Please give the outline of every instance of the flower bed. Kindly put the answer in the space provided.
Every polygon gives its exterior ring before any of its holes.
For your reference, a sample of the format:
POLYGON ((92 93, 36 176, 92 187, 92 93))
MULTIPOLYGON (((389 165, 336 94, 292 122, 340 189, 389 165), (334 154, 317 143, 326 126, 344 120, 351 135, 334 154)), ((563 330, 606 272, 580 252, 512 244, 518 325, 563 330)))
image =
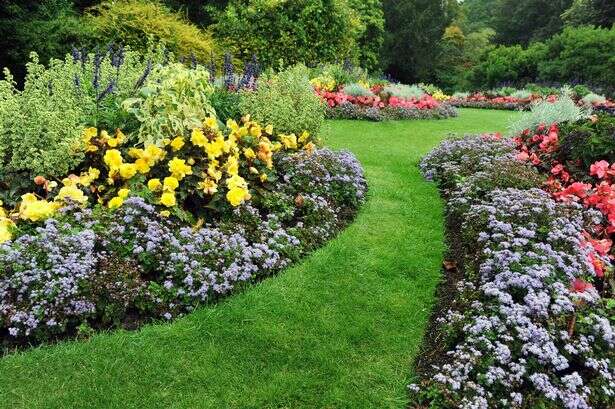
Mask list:
MULTIPOLYGON (((453 106, 463 108, 494 109, 524 111, 529 110, 533 104, 541 101, 554 102, 559 98, 557 94, 542 95, 535 93, 528 93, 528 96, 520 98, 515 96, 493 95, 486 93, 477 92, 468 95, 461 93, 454 95, 448 102, 453 106)), ((576 103, 582 106, 590 107, 597 111, 612 114, 615 112, 615 102, 607 99, 598 98, 597 100, 585 99, 577 95, 573 95, 576 103)))
POLYGON ((315 92, 325 103, 327 117, 333 119, 360 119, 376 121, 410 119, 439 119, 457 116, 457 110, 447 103, 449 97, 435 86, 422 84, 410 86, 402 84, 396 84, 383 80, 370 79, 362 70, 354 71, 334 66, 323 69, 319 76, 312 78, 311 82, 315 92))
MULTIPOLYGON (((462 275, 450 274, 448 286, 458 290, 437 318, 435 336, 444 344, 428 346, 430 359, 419 360, 420 378, 411 388, 417 407, 460 408, 609 408, 615 403, 615 342, 610 241, 596 234, 595 225, 605 223, 601 212, 571 200, 558 200, 567 194, 554 195, 540 188, 547 177, 531 162, 518 160, 517 141, 505 140, 495 134, 446 141, 424 158, 420 166, 426 177, 437 182, 447 203, 448 236, 451 247, 449 267, 455 265, 462 275)), ((554 141, 553 128, 538 132, 545 137, 534 138, 529 131, 529 139, 548 152, 552 152, 554 141)))
MULTIPOLYGON (((208 101, 212 91, 207 70, 175 64, 158 64, 123 51, 119 54, 80 55, 72 61, 56 62, 48 69, 38 65, 30 74, 23 94, 12 89, 10 81, 1 82, 0 124, 9 136, 0 159, 9 161, 0 172, 1 193, 0 210, 0 350, 116 327, 133 328, 152 319, 170 320, 233 291, 243 284, 276 273, 333 237, 352 220, 365 197, 367 186, 360 163, 348 152, 334 152, 319 146, 318 138, 308 132, 283 132, 269 124, 259 123, 247 116, 221 124, 208 101), (50 147, 17 137, 25 127, 31 130, 39 112, 30 110, 31 105, 43 106, 67 126, 81 128, 61 133, 62 141, 50 147), (64 116, 53 100, 75 97, 83 101, 75 110, 94 106, 95 117, 88 111, 64 116), (39 154, 43 163, 18 163, 17 149, 28 149, 39 154), (62 169, 44 166, 52 147, 62 169), (119 55, 132 61, 128 68, 118 63, 119 55), (107 132, 101 125, 117 125, 115 132, 107 132), (108 81, 110 85, 103 92, 97 88, 108 81), (144 88, 135 96, 134 88, 144 88)), ((317 108, 321 105, 308 88, 317 108)))

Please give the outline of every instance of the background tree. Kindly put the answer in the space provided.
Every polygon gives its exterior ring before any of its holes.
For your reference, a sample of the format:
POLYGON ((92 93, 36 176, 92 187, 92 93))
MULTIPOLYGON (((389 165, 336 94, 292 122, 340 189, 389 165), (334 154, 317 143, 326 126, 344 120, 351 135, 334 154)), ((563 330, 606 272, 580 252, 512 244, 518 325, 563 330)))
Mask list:
POLYGON ((438 54, 438 46, 445 29, 457 15, 458 5, 456 0, 435 1, 431 0, 385 0, 383 3, 386 22, 385 52, 383 57, 387 68, 387 72, 397 79, 409 83, 421 80, 431 80, 434 76, 433 70, 438 54))

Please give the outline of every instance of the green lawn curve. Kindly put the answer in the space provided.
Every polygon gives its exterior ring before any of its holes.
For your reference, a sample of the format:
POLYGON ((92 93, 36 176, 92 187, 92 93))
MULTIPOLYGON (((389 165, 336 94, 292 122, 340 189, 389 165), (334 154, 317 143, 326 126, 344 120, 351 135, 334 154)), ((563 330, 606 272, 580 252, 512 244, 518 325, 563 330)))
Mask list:
POLYGON ((434 299, 434 291, 439 278, 443 250, 442 205, 434 186, 423 181, 416 167, 420 157, 450 133, 503 131, 511 112, 483 110, 462 110, 460 118, 437 121, 411 121, 376 123, 349 121, 327 122, 324 140, 331 148, 352 150, 364 165, 370 188, 369 198, 355 222, 337 238, 299 264, 211 307, 206 307, 171 324, 150 325, 137 332, 116 332, 98 335, 87 341, 66 342, 0 358, 0 408, 337 408, 404 408, 407 403, 406 385, 434 299))

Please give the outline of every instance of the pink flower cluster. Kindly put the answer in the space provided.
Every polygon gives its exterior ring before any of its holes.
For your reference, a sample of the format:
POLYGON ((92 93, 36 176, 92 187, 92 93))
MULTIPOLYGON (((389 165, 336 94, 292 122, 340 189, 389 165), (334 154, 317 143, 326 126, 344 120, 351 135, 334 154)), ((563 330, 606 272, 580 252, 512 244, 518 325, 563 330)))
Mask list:
POLYGON ((403 108, 424 110, 437 108, 441 104, 431 96, 426 94, 419 99, 412 98, 406 99, 393 96, 387 97, 382 97, 378 95, 370 96, 353 96, 345 94, 343 89, 333 92, 317 89, 315 91, 327 104, 331 108, 348 103, 365 107, 384 108, 389 106, 403 108))

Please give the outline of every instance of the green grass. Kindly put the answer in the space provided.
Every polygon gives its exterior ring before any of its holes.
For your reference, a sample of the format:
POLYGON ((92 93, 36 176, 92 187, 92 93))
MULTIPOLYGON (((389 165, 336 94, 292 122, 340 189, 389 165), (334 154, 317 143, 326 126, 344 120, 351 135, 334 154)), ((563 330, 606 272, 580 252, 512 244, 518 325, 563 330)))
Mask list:
POLYGON ((364 165, 370 185, 370 198, 355 222, 336 239, 301 263, 212 307, 207 307, 169 325, 150 325, 137 332, 117 332, 97 335, 88 341, 65 342, 58 345, 39 348, 0 359, 0 407, 17 408, 404 408, 407 402, 405 386, 411 374, 411 362, 420 344, 439 276, 443 250, 442 207, 435 187, 422 180, 416 166, 420 157, 452 131, 459 133, 502 130, 511 112, 464 110, 458 120, 376 123, 339 121, 327 123, 325 141, 330 147, 351 149, 364 165))

